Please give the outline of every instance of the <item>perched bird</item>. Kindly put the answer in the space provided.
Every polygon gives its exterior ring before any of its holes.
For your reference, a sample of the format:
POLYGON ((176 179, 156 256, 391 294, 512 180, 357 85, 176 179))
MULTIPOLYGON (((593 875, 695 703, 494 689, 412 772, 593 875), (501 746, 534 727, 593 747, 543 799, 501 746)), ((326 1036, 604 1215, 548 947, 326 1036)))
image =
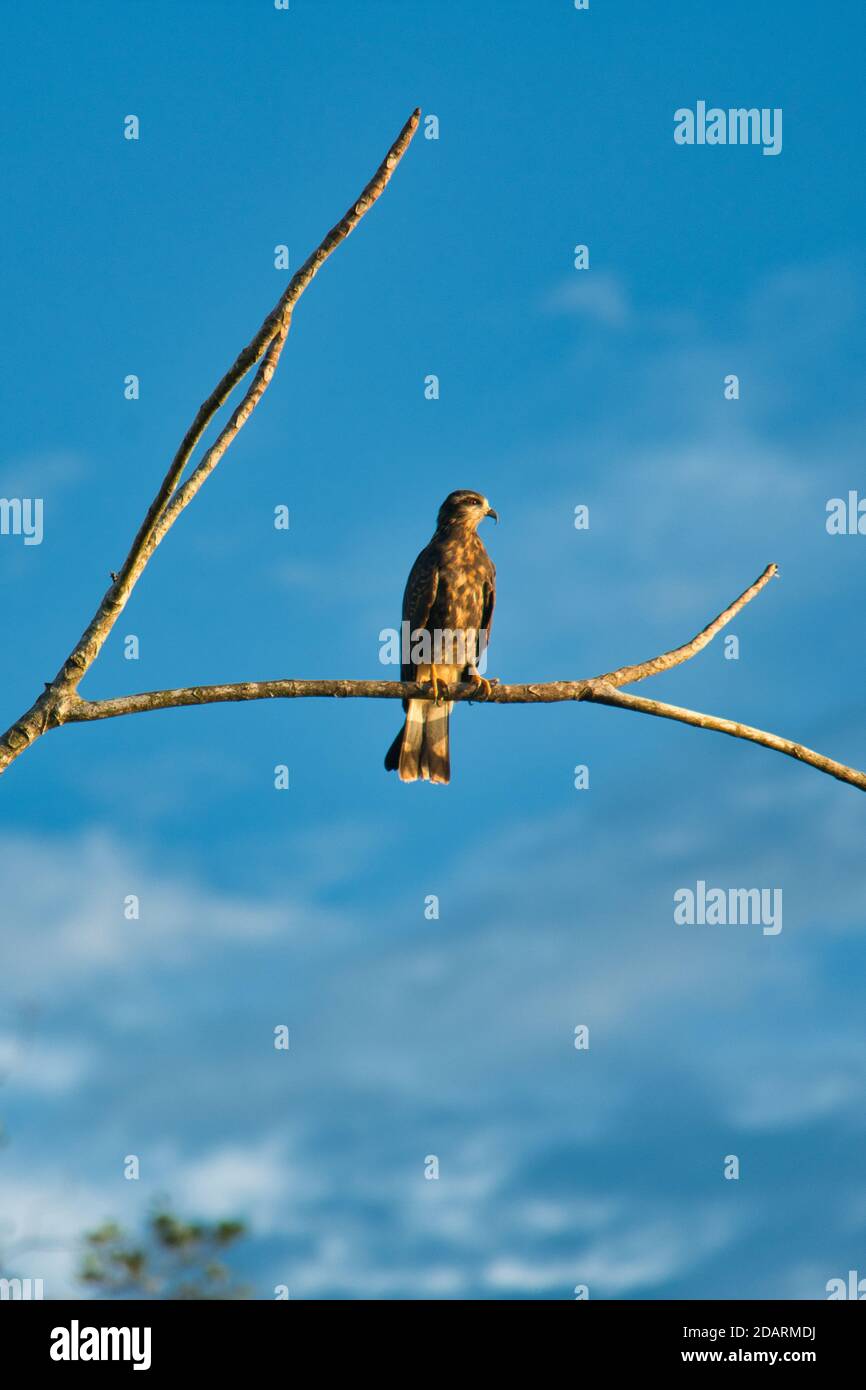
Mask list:
POLYGON ((465 680, 474 681, 480 695, 489 696, 491 683, 478 673, 477 666, 489 638, 495 601, 495 569, 477 533, 478 525, 486 516, 499 517, 483 495, 470 489, 451 492, 439 510, 435 534, 414 562, 404 591, 401 634, 410 647, 402 652, 401 679, 431 684, 434 699, 411 699, 403 702, 407 719, 385 756, 385 769, 398 771, 402 781, 426 780, 444 784, 450 782, 449 721, 453 702, 440 698, 440 686, 465 680))

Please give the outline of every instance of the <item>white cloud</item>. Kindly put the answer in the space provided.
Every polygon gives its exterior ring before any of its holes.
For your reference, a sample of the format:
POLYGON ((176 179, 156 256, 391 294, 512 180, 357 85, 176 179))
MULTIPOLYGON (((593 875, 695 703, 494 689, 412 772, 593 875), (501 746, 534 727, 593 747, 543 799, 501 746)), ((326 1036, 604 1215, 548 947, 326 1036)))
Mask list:
MULTIPOLYGON (((153 1092, 169 1101, 165 1118, 128 1089, 128 1056, 117 1060, 115 1104, 90 1139, 93 1156, 126 1151, 115 1136, 148 1116, 145 1136, 149 1190, 164 1191, 184 1214, 247 1216, 255 1236, 286 1241, 277 1278, 297 1294, 458 1297, 465 1292, 570 1297, 574 1284, 587 1281, 595 1295, 620 1297, 699 1277, 702 1264, 740 1240, 744 1227, 709 1200, 664 1198, 669 1174, 639 1200, 621 1152, 653 1121, 656 1079, 666 1111, 698 1126, 759 1138, 862 1111, 863 1078, 841 1018, 834 1044, 809 1062, 809 1047, 778 1057, 778 1039, 802 1032, 804 1011, 820 1017, 829 999, 820 961, 830 921, 862 925, 863 875, 838 872, 862 841, 866 804, 818 777, 788 798, 781 768, 686 796, 647 834, 656 795, 646 775, 614 809, 600 799, 590 821, 570 811, 491 827, 468 838, 460 860, 436 866, 444 902, 460 905, 418 936, 401 921, 389 881, 356 912, 350 951, 343 932, 328 933, 315 956, 316 917, 286 942, 280 903, 223 898, 213 887, 154 868, 105 837, 53 837, 49 847, 20 838, 0 845, 0 870, 14 887, 8 911, 11 950, 37 949, 18 979, 40 984, 37 957, 47 956, 44 980, 54 999, 81 985, 97 996, 106 973, 178 965, 194 982, 196 1028, 184 1030, 184 1009, 171 1037, 173 1074, 153 1092), (236 1054, 249 1020, 236 1029, 224 1016, 225 989, 194 969, 215 947, 255 953, 264 975, 291 979, 298 999, 311 999, 302 1052, 292 1053, 293 1100, 273 1070, 236 1054), (673 926, 671 888, 700 865, 723 882, 773 883, 780 863, 785 870, 786 924, 781 938, 673 926), (106 950, 105 886, 115 897, 132 871, 170 924, 128 965, 106 950), (234 1137, 183 1147, 172 1134, 178 1093, 185 1097, 187 1134, 218 1120, 234 1137), (575 1054, 571 1030, 579 1020, 592 1024, 591 1052, 575 1054), (442 1160, 440 1182, 424 1182, 423 1159, 431 1151, 442 1160), (79 927, 96 911, 103 924, 94 938, 79 927), (479 876, 480 863, 497 865, 495 874, 479 876), (212 1081, 198 1088, 197 1065, 212 1081), (249 933, 249 911, 262 913, 249 933)), ((140 1206, 119 1209, 130 1186, 119 1181, 96 1218, 113 1215, 128 1224, 140 1206)), ((791 1207, 789 1193, 767 1199, 767 1219, 791 1207)), ((366 862, 373 848, 349 833, 346 844, 366 862)), ((95 1203, 79 1198, 76 1231, 95 1203)), ((312 827, 305 847, 315 859, 318 836, 312 827)), ((58 1184, 43 1175, 50 1209, 58 1184)), ((54 1155, 33 1170, 56 1169, 54 1155)))
POLYGON ((0 1074, 5 1090, 15 1092, 31 1092, 48 1096, 65 1094, 75 1091, 92 1072, 94 1064, 94 1050, 77 1040, 61 1037, 46 1039, 35 1039, 30 1036, 6 1034, 0 1036, 0 1074))
POLYGON ((50 499, 61 491, 78 483, 87 475, 87 464, 81 455, 68 451, 57 450, 23 454, 6 461, 0 471, 0 496, 29 496, 50 499))
POLYGON ((627 1230, 608 1230, 586 1246, 576 1246, 572 1255, 536 1259, 502 1254, 489 1262, 484 1272, 485 1281, 492 1290, 516 1293, 523 1297, 533 1294, 570 1298, 576 1285, 588 1285, 589 1297, 624 1297, 683 1277, 706 1257, 727 1247, 735 1237, 742 1219, 719 1209, 701 1207, 686 1213, 682 1208, 649 1220, 643 1211, 632 1211, 627 1230))
POLYGON ((608 327, 619 328, 628 325, 632 317, 632 310, 626 290, 620 279, 610 272, 591 270, 575 272, 573 277, 560 283, 548 296, 543 304, 548 313, 567 314, 587 318, 608 327))
MULTIPOLYGON (((168 1164, 164 1156, 158 1160, 159 1171, 172 1170, 162 1178, 177 1209, 187 1214, 211 1220, 239 1216, 261 1231, 271 1231, 278 1224, 290 1193, 295 1201, 301 1196, 298 1170, 288 1151, 284 1140, 274 1136, 266 1136, 247 1144, 233 1143, 220 1146, 182 1161, 176 1157, 168 1164)), ((304 1174, 303 1199, 309 1202, 315 1190, 310 1174, 304 1174)))
POLYGON ((4 1275, 43 1280, 45 1299, 86 1296, 74 1278, 80 1261, 81 1238, 85 1232, 98 1226, 106 1219, 106 1194, 92 1183, 76 1180, 63 1170, 60 1151, 49 1155, 49 1162, 42 1169, 32 1164, 28 1172, 6 1160, 0 1190, 0 1254, 4 1275))
POLYGON ((258 942, 336 927, 337 918, 304 899, 302 886, 293 893, 257 899, 217 892, 187 873, 161 868, 104 831, 93 831, 66 837, 7 835, 0 840, 0 874, 4 883, 2 926, 4 949, 4 987, 11 994, 34 996, 41 1001, 93 983, 106 975, 122 975, 158 965, 190 968, 196 956, 229 941, 258 942), (134 894, 139 900, 139 919, 127 920, 124 914, 126 899, 134 894))

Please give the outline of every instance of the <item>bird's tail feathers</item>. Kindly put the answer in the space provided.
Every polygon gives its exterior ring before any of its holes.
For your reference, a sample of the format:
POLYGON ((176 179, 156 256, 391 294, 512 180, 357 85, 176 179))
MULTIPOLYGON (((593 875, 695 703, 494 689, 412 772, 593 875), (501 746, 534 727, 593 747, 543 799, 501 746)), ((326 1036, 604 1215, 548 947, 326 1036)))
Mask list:
POLYGON ((384 766, 387 771, 394 771, 398 770, 400 753, 404 734, 405 725, 402 725, 397 735, 387 751, 384 761, 384 766))
POLYGON ((449 783, 450 777, 449 721, 453 702, 434 703, 428 700, 408 700, 405 724, 386 753, 385 769, 397 770, 402 781, 428 780, 435 783, 449 783))
POLYGON ((448 701, 438 704, 427 701, 427 710, 423 726, 424 730, 421 759, 421 775, 434 783, 448 784, 450 778, 450 747, 449 730, 450 716, 453 704, 448 701))
POLYGON ((410 700, 408 704, 398 762, 398 771, 401 781, 414 781, 423 775, 421 769, 424 738, 425 717, 427 701, 421 700, 410 700))

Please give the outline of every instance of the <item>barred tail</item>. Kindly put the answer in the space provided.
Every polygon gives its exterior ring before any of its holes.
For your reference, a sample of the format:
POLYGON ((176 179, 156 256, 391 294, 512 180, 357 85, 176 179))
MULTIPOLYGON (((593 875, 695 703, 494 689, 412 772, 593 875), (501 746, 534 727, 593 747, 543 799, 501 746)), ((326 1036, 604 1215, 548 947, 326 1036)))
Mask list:
POLYGON ((409 700, 405 723, 386 754, 384 767, 388 770, 397 770, 402 781, 428 780, 435 783, 448 783, 450 779, 449 725, 452 702, 436 704, 428 700, 409 700))

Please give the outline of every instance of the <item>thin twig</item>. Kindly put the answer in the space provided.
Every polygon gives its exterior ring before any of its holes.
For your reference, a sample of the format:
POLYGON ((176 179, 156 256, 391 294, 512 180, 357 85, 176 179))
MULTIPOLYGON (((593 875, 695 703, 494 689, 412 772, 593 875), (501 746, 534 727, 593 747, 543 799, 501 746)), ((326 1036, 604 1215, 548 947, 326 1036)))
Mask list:
POLYGON ((625 693, 602 683, 591 683, 591 688, 584 698, 593 702, 669 719, 754 742, 807 764, 832 777, 866 791, 866 774, 783 737, 738 722, 625 693))
POLYGON ((252 384, 212 447, 208 450, 189 478, 173 495, 156 524, 146 547, 145 554, 148 559, 181 512, 186 507, 215 468, 226 451, 255 408, 271 381, 288 334, 291 321, 290 314, 284 324, 271 341, 260 363, 252 384))
POLYGON ((677 648, 639 664, 623 667, 606 675, 602 679, 616 687, 633 683, 652 675, 661 673, 691 658, 708 645, 718 632, 778 574, 778 566, 771 562, 751 586, 689 642, 677 648))

